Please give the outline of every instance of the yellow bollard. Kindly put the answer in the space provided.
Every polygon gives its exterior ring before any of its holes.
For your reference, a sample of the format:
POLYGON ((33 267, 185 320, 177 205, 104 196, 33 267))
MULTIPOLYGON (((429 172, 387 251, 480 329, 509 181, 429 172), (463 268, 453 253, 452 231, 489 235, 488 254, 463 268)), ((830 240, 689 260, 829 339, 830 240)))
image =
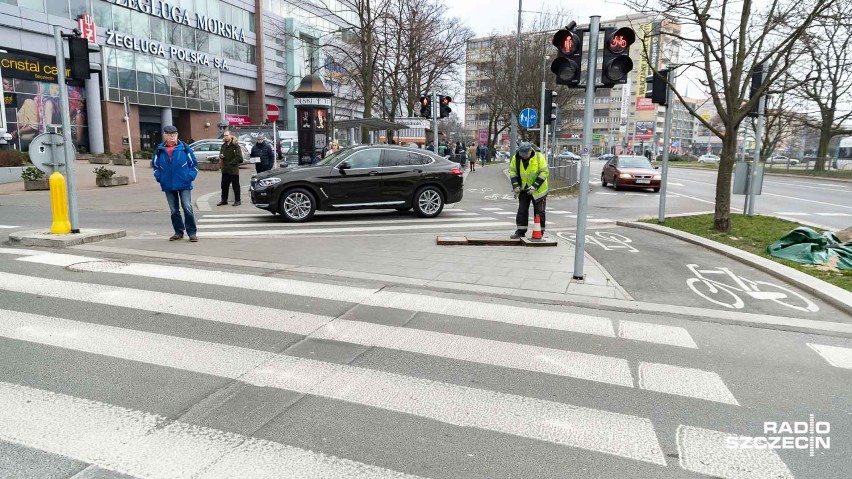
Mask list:
POLYGON ((71 228, 68 210, 66 181, 63 175, 56 171, 49 176, 49 184, 53 217, 53 222, 51 228, 51 234, 70 234, 71 228))

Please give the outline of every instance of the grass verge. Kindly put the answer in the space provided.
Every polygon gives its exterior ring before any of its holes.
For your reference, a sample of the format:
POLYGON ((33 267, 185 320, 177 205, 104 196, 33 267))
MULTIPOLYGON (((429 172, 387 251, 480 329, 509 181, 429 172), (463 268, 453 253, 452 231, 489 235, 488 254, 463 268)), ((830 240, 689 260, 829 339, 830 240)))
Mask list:
MULTIPOLYGON (((721 233, 712 229, 714 214, 707 214, 684 217, 667 218, 664 226, 693 234, 746 251, 798 270, 846 290, 852 291, 852 271, 831 271, 774 257, 765 252, 767 247, 797 227, 803 226, 797 223, 768 216, 755 216, 751 218, 740 215, 731 215, 731 227, 729 233, 721 233)), ((656 223, 656 220, 642 220, 647 223, 656 223)), ((824 231, 817 229, 820 234, 824 231)))

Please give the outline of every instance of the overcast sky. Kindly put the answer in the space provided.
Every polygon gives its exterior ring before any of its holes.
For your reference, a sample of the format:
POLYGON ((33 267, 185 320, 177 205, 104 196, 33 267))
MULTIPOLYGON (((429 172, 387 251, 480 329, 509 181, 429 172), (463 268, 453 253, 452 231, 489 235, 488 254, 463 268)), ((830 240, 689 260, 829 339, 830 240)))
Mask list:
MULTIPOLYGON (((450 16, 457 17, 471 28, 478 37, 489 35, 494 31, 507 33, 516 29, 517 24, 518 0, 446 0, 450 16)), ((580 24, 587 24, 591 15, 599 15, 605 20, 632 13, 622 2, 609 0, 587 0, 583 1, 555 0, 522 0, 523 20, 528 21, 540 14, 543 10, 552 11, 561 9, 568 12, 561 25, 566 24, 573 20, 580 24)), ((453 110, 460 114, 460 119, 464 124, 464 104, 457 104, 453 110)), ((457 95, 460 100, 462 95, 457 95)))

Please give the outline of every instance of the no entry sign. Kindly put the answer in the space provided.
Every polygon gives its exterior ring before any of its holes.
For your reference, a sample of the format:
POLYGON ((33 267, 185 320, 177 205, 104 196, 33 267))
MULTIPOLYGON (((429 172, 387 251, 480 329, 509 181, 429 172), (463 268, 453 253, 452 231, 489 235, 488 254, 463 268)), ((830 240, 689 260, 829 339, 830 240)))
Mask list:
POLYGON ((277 121, 280 111, 278 106, 274 105, 267 105, 266 112, 267 118, 271 121, 277 121))

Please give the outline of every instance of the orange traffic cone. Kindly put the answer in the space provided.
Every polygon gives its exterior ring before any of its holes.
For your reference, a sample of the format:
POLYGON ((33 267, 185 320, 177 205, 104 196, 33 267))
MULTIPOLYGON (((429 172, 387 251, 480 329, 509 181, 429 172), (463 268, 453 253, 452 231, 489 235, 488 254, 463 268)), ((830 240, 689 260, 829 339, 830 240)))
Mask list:
POLYGON ((540 219, 537 213, 534 218, 534 224, 531 239, 538 240, 542 239, 542 232, 540 223, 540 219))

